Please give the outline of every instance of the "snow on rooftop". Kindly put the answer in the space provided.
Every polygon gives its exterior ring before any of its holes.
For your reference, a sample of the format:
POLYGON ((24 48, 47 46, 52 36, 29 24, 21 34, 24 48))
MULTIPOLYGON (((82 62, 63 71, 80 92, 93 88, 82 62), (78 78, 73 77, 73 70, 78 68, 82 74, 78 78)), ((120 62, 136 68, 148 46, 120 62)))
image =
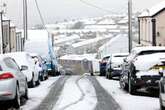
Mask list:
POLYGON ((158 4, 149 9, 147 9, 141 13, 142 14, 138 17, 152 16, 159 12, 160 11, 165 8, 165 1, 163 1, 158 4))
POLYGON ((97 23, 98 24, 115 24, 114 20, 113 20, 109 18, 110 19, 105 19, 97 23))
POLYGON ((2 18, 4 20, 11 20, 9 18, 3 15, 2 18))
POLYGON ((98 41, 103 40, 109 38, 110 38, 114 35, 110 34, 108 35, 107 35, 103 37, 95 37, 97 38, 87 40, 73 44, 72 46, 75 48, 86 45, 98 42, 98 41))
POLYGON ((54 33, 81 33, 94 32, 104 32, 107 30, 105 28, 99 29, 95 29, 97 28, 93 29, 65 29, 55 30, 51 32, 54 33))
POLYGON ((67 55, 60 57, 60 59, 65 60, 81 60, 86 59, 91 60, 95 59, 96 55, 97 54, 89 54, 77 55, 71 54, 73 55, 67 55))
POLYGON ((74 35, 63 38, 59 39, 54 41, 55 44, 59 43, 72 41, 78 39, 80 39, 80 36, 74 34, 74 35))
POLYGON ((110 25, 104 24, 106 25, 100 25, 102 24, 98 25, 97 24, 95 25, 89 25, 85 26, 85 29, 117 29, 118 26, 116 25, 110 25))
POLYGON ((10 27, 16 27, 14 23, 10 22, 10 27))

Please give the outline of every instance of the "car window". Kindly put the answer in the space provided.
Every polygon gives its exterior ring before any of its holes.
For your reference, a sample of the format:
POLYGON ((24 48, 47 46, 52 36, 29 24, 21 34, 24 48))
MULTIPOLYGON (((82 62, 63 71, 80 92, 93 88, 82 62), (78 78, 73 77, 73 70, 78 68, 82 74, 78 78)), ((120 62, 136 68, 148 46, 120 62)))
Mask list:
POLYGON ((143 51, 138 54, 138 56, 145 55, 147 55, 157 53, 165 53, 165 50, 150 50, 148 51, 143 51))
POLYGON ((12 69, 19 70, 19 68, 15 62, 15 61, 10 58, 6 58, 5 60, 4 58, 4 64, 5 62, 6 66, 12 69))

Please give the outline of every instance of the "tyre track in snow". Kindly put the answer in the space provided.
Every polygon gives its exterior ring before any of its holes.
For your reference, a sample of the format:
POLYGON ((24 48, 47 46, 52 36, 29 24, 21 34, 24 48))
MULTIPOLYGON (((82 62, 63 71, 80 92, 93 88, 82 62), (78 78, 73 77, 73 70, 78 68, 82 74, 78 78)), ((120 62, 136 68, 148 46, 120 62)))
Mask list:
POLYGON ((98 101, 96 106, 95 109, 96 110, 121 110, 120 106, 119 105, 111 95, 103 88, 94 76, 89 76, 91 77, 87 77, 92 83, 94 87, 96 92, 97 98, 98 101))
POLYGON ((85 75, 81 76, 75 81, 75 85, 76 84, 78 88, 81 93, 81 97, 76 101, 65 106, 60 109, 60 110, 64 110, 72 106, 77 104, 83 100, 84 100, 85 94, 79 83, 79 81, 85 77, 85 75))
POLYGON ((52 86, 51 84, 51 89, 47 96, 46 97, 41 103, 39 106, 32 110, 52 110, 53 108, 60 96, 60 94, 63 89, 64 85, 66 81, 69 77, 70 76, 62 76, 64 77, 60 77, 52 86))

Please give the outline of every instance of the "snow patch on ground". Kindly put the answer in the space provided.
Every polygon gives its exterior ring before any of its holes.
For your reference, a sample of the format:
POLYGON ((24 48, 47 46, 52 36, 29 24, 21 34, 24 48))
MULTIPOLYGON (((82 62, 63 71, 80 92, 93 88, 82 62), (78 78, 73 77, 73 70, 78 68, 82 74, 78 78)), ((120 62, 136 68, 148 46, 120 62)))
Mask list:
POLYGON ((76 76, 74 76, 72 77, 66 81, 66 82, 64 86, 64 88, 58 101, 53 110, 63 110, 66 106, 66 109, 65 110, 94 110, 95 107, 97 103, 97 99, 95 90, 93 86, 89 81, 88 79, 84 78, 80 80, 79 81, 78 83, 83 92, 83 94, 81 92, 77 86, 75 82, 76 82, 76 80, 80 77, 76 76), (79 100, 82 96, 84 93, 84 96, 82 100, 80 100, 80 101, 79 100), (72 103, 76 103, 74 102, 78 101, 80 102, 77 103, 75 104, 72 103), (69 106, 71 104, 73 105, 69 106))
POLYGON ((50 90, 53 83, 58 80, 59 77, 49 77, 49 79, 45 81, 41 82, 41 83, 38 87, 32 88, 29 89, 29 98, 25 105, 24 104, 21 108, 24 110, 31 110, 38 106, 44 99, 46 97, 50 90))
POLYGON ((130 95, 130 94, 126 92, 121 89, 120 88, 119 82, 117 81, 112 80, 108 80, 102 77, 96 77, 99 82, 104 89, 108 91, 119 104, 121 106, 122 110, 159 110, 160 106, 159 108, 159 100, 158 98, 154 98, 142 96, 136 96, 130 95))

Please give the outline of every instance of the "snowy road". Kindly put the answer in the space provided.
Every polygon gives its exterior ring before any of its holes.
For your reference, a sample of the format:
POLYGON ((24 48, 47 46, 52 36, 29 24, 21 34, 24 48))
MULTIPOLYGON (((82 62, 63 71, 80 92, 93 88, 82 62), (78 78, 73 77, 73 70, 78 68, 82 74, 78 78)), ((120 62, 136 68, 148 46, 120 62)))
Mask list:
POLYGON ((80 76, 76 75, 78 76, 63 76, 50 78, 47 80, 41 83, 41 85, 35 88, 30 89, 29 92, 29 99, 21 108, 21 110, 159 110, 159 99, 156 97, 145 96, 131 95, 119 88, 119 82, 114 80, 107 80, 106 78, 102 77, 84 75, 80 76))
POLYGON ((37 109, 33 109, 36 110, 85 110, 83 109, 90 110, 119 110, 120 108, 119 106, 113 98, 113 97, 108 94, 100 85, 96 79, 95 77, 87 76, 83 75, 85 76, 69 76, 71 77, 65 76, 58 80, 52 88, 54 88, 49 94, 45 99, 38 107, 37 109), (63 87, 63 91, 62 89, 63 87))

